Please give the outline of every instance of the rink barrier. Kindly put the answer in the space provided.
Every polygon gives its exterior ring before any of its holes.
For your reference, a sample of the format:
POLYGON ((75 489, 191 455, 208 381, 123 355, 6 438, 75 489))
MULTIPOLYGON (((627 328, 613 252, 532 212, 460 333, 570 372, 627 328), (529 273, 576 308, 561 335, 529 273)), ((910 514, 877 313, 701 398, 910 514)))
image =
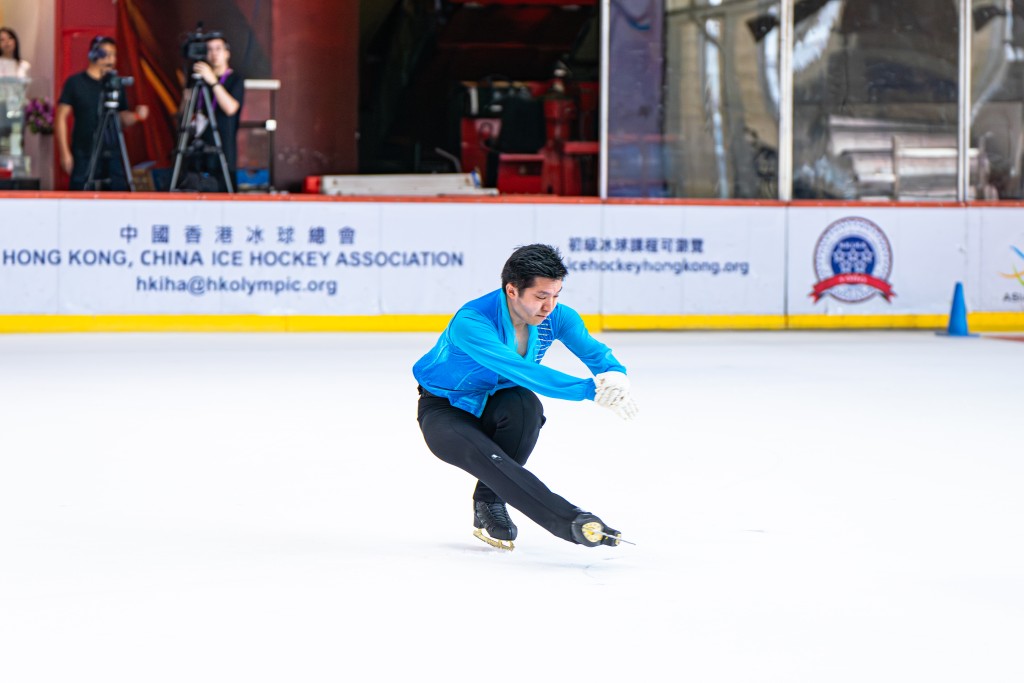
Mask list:
MULTIPOLYGON (((444 315, 330 316, 252 315, 0 315, 0 334, 161 332, 166 333, 277 333, 394 332, 438 332, 444 329, 452 316, 444 315)), ((945 329, 947 322, 946 315, 860 316, 755 316, 751 315, 729 316, 638 316, 583 314, 583 319, 591 331, 780 330, 814 330, 945 329)), ((999 313, 977 312, 967 314, 970 328, 977 332, 1014 332, 1024 329, 1024 313, 999 313)))
POLYGON ((961 279, 971 294, 969 325, 980 333, 1024 331, 1023 202, 809 202, 610 199, 533 196, 491 197, 325 197, 321 195, 215 195, 122 193, 0 192, 6 208, 0 248, 16 262, 0 268, 0 333, 67 332, 432 332, 442 329, 465 298, 495 286, 492 262, 527 239, 559 245, 571 266, 573 289, 567 302, 583 314, 593 330, 943 329, 947 324, 948 288, 961 279), (309 263, 224 262, 214 256, 288 253, 293 247, 218 246, 213 229, 222 224, 241 232, 250 221, 257 225, 327 226, 329 231, 348 231, 352 239, 324 247, 295 247, 297 255, 323 248, 333 261, 326 270, 309 263), (849 233, 871 242, 887 267, 864 282, 834 278, 820 267, 821 248, 849 233), (188 279, 209 282, 302 282, 318 294, 275 297, 262 289, 257 297, 185 294, 164 294, 188 279), (147 264, 140 253, 166 249, 141 242, 143 231, 173 225, 172 256, 204 253, 193 278, 192 263, 147 264), (341 259, 342 253, 386 256, 382 271, 341 259), (138 258, 148 271, 113 283, 115 273, 138 258), (182 242, 181 229, 202 223, 202 243, 182 242), (645 243, 642 253, 618 253, 626 240, 645 243), (681 270, 713 274, 672 282, 681 270), (843 288, 874 287, 867 298, 845 292, 843 288), (94 254, 95 263, 72 261, 71 253, 94 254), (447 261, 402 260, 421 253, 447 261), (593 243, 616 241, 614 252, 593 243))

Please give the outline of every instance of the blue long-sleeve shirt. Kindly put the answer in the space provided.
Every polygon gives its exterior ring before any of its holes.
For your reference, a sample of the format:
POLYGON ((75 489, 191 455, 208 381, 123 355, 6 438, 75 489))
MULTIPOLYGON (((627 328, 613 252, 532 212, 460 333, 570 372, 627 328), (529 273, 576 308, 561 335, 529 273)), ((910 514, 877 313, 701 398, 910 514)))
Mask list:
POLYGON ((558 339, 595 374, 612 370, 626 372, 609 348, 590 335, 578 313, 564 304, 558 304, 540 325, 528 326, 529 339, 525 357, 517 354, 517 339, 504 292, 499 289, 466 304, 455 314, 433 348, 413 365, 413 373, 420 385, 432 394, 448 398, 452 405, 480 417, 489 396, 499 390, 515 386, 522 386, 544 396, 572 400, 594 399, 596 382, 591 378, 580 378, 540 365, 541 360, 553 341, 558 339))

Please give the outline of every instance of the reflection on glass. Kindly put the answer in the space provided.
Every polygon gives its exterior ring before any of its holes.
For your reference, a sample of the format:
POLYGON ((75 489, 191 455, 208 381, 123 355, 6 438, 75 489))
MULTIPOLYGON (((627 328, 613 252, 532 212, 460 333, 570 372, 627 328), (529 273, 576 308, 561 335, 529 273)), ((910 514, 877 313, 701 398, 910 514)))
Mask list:
POLYGON ((794 198, 891 199, 956 199, 957 175, 958 15, 957 0, 803 0, 795 8, 794 87, 794 198))
MULTIPOLYGON (((779 0, 614 0, 611 15, 609 146, 609 195, 614 196, 660 196, 704 198, 775 198, 778 192, 779 0), (663 2, 663 21, 659 22, 657 4, 663 2)), ((959 0, 796 0, 794 4, 793 99, 793 198, 857 200, 956 200, 959 82, 959 0)), ((972 26, 969 198, 1024 198, 1024 0, 971 0, 972 26)))
POLYGON ((665 88, 664 155, 666 186, 669 196, 701 198, 776 198, 777 192, 778 101, 778 1, 730 0, 667 0, 665 34, 665 88))
POLYGON ((978 198, 993 199, 1019 199, 1024 197, 1022 190, 1021 167, 1024 106, 1024 3, 1011 0, 983 1, 975 0, 972 4, 973 35, 972 44, 972 88, 971 147, 981 162, 982 174, 988 179, 975 193, 978 198))

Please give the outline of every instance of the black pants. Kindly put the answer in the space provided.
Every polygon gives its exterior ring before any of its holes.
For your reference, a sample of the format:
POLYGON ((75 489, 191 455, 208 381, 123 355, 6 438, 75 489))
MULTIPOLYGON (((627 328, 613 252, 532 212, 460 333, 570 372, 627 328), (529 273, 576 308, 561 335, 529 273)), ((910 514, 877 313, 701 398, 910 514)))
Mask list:
POLYGON ((499 391, 490 397, 480 418, 453 406, 446 398, 434 396, 421 389, 418 410, 418 419, 425 441, 432 452, 443 461, 464 470, 479 479, 473 497, 474 501, 493 502, 504 501, 559 538, 575 543, 571 533, 571 524, 580 510, 550 489, 524 466, 535 446, 544 420, 543 407, 535 394, 525 388, 515 387, 499 391))
MULTIPOLYGON (((97 158, 97 162, 94 172, 94 181, 103 181, 102 189, 114 191, 129 191, 129 186, 119 149, 102 148, 97 158)), ((83 155, 74 154, 74 162, 69 184, 69 189, 73 191, 85 190, 94 191, 94 187, 86 188, 91 153, 83 155)))

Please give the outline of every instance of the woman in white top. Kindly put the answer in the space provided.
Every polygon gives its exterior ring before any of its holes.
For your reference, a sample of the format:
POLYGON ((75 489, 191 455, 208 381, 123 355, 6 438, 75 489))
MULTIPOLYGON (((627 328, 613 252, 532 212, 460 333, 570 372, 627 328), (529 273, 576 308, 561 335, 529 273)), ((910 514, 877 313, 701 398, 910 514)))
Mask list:
POLYGON ((16 33, 9 27, 0 27, 0 77, 14 77, 27 78, 30 64, 20 58, 19 42, 16 33))

